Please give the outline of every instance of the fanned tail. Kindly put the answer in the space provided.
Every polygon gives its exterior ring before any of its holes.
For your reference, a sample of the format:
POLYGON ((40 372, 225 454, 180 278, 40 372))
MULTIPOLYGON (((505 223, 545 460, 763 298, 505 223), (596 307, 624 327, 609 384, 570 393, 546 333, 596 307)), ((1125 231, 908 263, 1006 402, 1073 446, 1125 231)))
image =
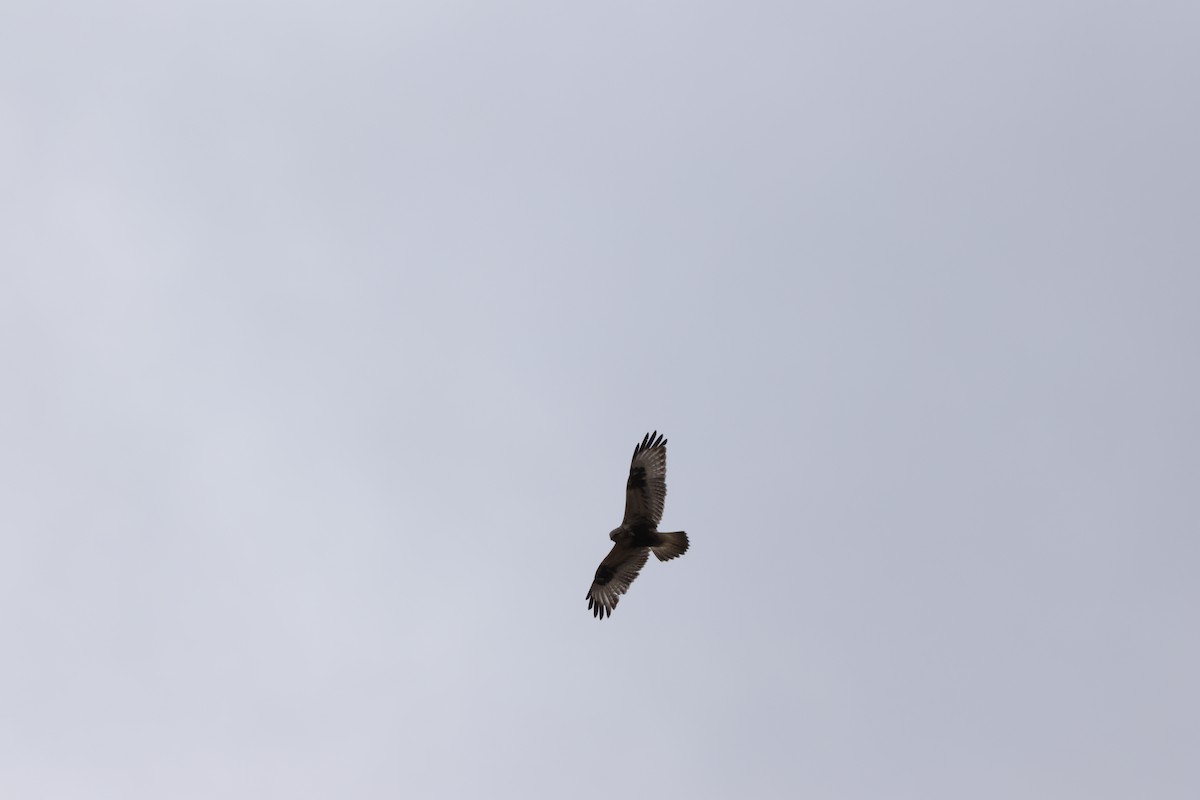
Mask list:
POLYGON ((650 548, 659 561, 667 561, 682 555, 688 550, 689 542, 686 532, 680 531, 678 532, 657 533, 660 543, 650 548))

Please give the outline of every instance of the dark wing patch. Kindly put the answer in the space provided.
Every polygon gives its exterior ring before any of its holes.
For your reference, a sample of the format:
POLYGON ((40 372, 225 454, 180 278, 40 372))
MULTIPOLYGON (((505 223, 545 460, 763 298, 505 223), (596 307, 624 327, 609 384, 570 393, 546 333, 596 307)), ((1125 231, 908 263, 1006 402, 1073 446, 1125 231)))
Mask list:
POLYGON ((640 491, 646 488, 646 471, 643 466, 631 465, 630 475, 627 481, 627 491, 640 491))
POLYGON ((586 596, 588 600, 588 607, 598 619, 611 615, 619 601, 619 597, 624 594, 645 564, 649 555, 649 549, 645 547, 633 547, 618 541, 597 569, 595 579, 586 596))
POLYGON ((656 528, 662 517, 666 492, 665 476, 666 464, 666 439, 655 432, 645 436, 642 442, 636 446, 632 457, 629 477, 627 481, 627 499, 624 524, 632 528, 656 528))

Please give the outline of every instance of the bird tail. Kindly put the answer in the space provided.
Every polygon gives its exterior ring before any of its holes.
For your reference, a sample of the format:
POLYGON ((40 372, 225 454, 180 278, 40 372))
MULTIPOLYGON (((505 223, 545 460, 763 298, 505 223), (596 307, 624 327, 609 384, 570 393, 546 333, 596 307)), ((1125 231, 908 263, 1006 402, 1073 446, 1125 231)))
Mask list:
POLYGON ((651 548, 655 556, 661 561, 667 561, 682 555, 688 550, 689 542, 686 532, 658 532, 659 543, 651 548))

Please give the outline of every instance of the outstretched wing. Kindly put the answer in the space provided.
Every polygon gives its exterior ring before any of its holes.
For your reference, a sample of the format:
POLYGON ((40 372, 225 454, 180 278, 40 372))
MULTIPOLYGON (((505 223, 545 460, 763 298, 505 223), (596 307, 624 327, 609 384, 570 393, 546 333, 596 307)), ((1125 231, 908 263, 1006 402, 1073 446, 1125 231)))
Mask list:
POLYGON ((666 492, 665 476, 666 466, 666 440, 655 432, 647 435, 635 448, 627 482, 627 500, 623 524, 630 527, 645 527, 656 528, 662 517, 666 492))
POLYGON ((598 567, 595 578, 587 594, 588 608, 593 611, 595 617, 602 618, 610 616, 619 601, 619 597, 626 592, 645 564, 649 555, 649 547, 632 547, 623 542, 617 542, 598 567))

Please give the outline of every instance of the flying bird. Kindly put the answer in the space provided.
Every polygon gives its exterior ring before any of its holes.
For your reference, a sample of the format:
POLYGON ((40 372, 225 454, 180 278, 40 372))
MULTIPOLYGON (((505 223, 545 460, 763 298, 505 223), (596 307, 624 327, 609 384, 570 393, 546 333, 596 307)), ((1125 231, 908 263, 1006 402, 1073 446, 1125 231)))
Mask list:
POLYGON ((587 594, 588 607, 598 619, 609 616, 647 561, 650 551, 661 561, 667 561, 682 555, 688 550, 689 542, 686 532, 659 532, 657 528, 663 513, 665 496, 666 440, 656 432, 648 434, 634 449, 626 489, 626 503, 624 519, 621 525, 608 534, 614 546, 597 569, 594 580, 587 594))

